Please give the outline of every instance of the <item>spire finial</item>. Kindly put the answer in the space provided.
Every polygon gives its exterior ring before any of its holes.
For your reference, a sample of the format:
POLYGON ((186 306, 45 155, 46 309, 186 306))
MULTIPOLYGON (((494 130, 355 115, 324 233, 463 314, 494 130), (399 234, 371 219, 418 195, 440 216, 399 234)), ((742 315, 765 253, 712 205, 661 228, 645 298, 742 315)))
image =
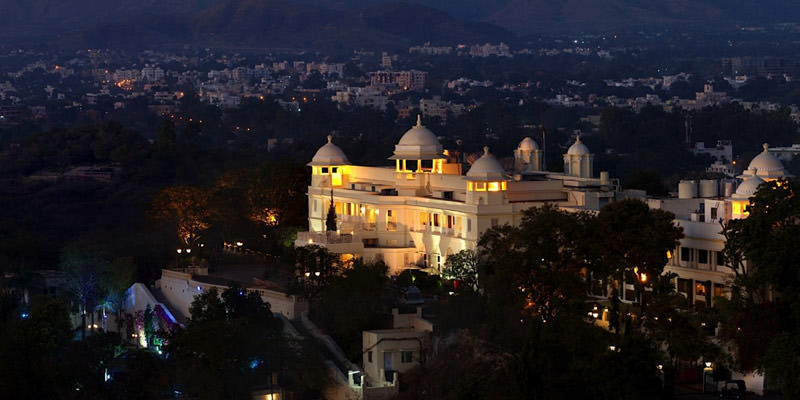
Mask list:
POLYGON ((769 145, 769 144, 765 142, 762 146, 765 152, 768 151, 769 145))
POLYGON ((328 143, 332 143, 332 135, 328 134, 330 135, 327 135, 327 139, 328 143))
POLYGON ((581 135, 582 134, 578 133, 576 135, 576 143, 581 143, 581 135))
POLYGON ((489 154, 489 148, 488 146, 484 146, 483 151, 484 149, 484 155, 488 156, 489 154))
POLYGON ((420 127, 422 126, 421 121, 421 114, 418 114, 417 116, 416 127, 420 127))

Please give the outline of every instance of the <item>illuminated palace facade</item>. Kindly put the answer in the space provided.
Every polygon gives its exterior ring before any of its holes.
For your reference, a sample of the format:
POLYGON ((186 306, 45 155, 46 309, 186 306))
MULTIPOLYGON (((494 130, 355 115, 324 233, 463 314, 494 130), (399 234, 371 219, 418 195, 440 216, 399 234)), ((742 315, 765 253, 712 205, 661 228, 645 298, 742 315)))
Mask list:
POLYGON ((331 139, 317 151, 311 162, 312 178, 308 189, 309 231, 298 233, 297 246, 312 244, 323 246, 343 256, 385 261, 393 274, 410 267, 426 267, 439 272, 448 255, 467 249, 474 249, 481 234, 491 227, 504 224, 518 224, 523 210, 546 203, 573 210, 596 210, 620 196, 618 184, 602 171, 599 178, 593 178, 593 156, 578 137, 564 156, 564 173, 549 172, 542 169, 543 153, 531 138, 524 138, 514 152, 514 166, 507 171, 486 147, 466 173, 462 174, 462 164, 449 158, 438 139, 418 118, 417 123, 401 137, 385 167, 358 166, 350 164, 346 155, 331 139), (326 231, 326 217, 332 200, 337 218, 336 231, 326 231))
MULTIPOLYGON (((579 137, 563 156, 564 173, 547 172, 543 168, 543 153, 531 138, 525 137, 514 151, 513 164, 506 170, 486 147, 482 156, 473 162, 466 174, 462 173, 462 164, 449 157, 434 134, 417 120, 417 124, 401 137, 385 167, 357 166, 350 163, 344 152, 330 140, 317 151, 311 162, 312 178, 308 189, 309 231, 299 233, 295 246, 320 245, 345 258, 358 257, 368 260, 383 260, 394 274, 411 267, 429 268, 433 272, 440 271, 447 257, 465 249, 475 249, 481 234, 491 227, 504 224, 518 225, 525 209, 551 202, 564 210, 597 211, 604 205, 621 198, 640 198, 652 208, 670 211, 676 215, 675 223, 683 228, 685 236, 671 253, 664 273, 676 273, 675 288, 697 306, 714 306, 714 297, 725 295, 733 273, 722 261, 720 253, 725 244, 720 226, 731 219, 747 217, 746 207, 760 183, 789 176, 780 161, 765 148, 736 180, 681 181, 677 197, 649 198, 641 191, 621 191, 617 182, 604 171, 594 178, 593 156, 579 137), (331 201, 335 207, 337 224, 335 231, 326 231, 326 218, 331 201)), ((634 286, 623 282, 622 298, 627 301, 634 300, 634 286)), ((594 294, 604 298, 608 289, 599 281, 594 294)))

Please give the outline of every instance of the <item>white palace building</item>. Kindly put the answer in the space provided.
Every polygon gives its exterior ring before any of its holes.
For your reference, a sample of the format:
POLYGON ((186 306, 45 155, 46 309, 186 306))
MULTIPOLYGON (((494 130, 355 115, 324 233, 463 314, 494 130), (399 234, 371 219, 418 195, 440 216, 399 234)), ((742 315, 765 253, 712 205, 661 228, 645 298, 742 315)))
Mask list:
MULTIPOLYGON (((677 273, 676 289, 697 305, 713 306, 713 297, 727 295, 725 288, 733 274, 722 262, 719 253, 725 245, 721 224, 735 218, 746 218, 749 200, 760 183, 789 176, 778 158, 769 152, 766 143, 763 151, 752 160, 746 171, 735 180, 717 180, 681 181, 677 197, 648 199, 642 191, 621 191, 617 181, 604 172, 594 177, 592 152, 578 138, 563 156, 564 173, 546 172, 542 167, 543 153, 531 138, 525 137, 514 151, 513 168, 507 171, 487 148, 464 175, 460 163, 450 158, 433 132, 422 125, 418 117, 417 124, 403 135, 388 159, 394 161, 394 166, 376 167, 351 165, 343 151, 328 138, 328 142, 317 151, 309 165, 312 169, 312 179, 308 190, 309 232, 299 232, 295 246, 320 245, 346 258, 359 257, 368 260, 383 260, 394 275, 409 267, 421 267, 440 272, 447 256, 465 249, 474 249, 481 234, 493 226, 518 223, 525 209, 550 202, 566 210, 598 211, 604 205, 621 198, 640 198, 652 207, 673 212, 685 235, 665 267, 665 272, 677 273), (326 231, 326 215, 332 200, 337 214, 337 231, 326 231)), ((623 300, 633 300, 633 285, 624 285, 623 300)), ((596 294, 603 297, 602 288, 596 294)))
POLYGON ((296 245, 318 244, 347 257, 360 257, 366 260, 383 260, 390 268, 390 273, 398 273, 405 268, 419 266, 439 271, 447 256, 465 249, 474 249, 481 234, 493 226, 518 223, 524 209, 551 202, 565 209, 582 210, 598 210, 621 195, 617 182, 610 179, 607 172, 600 172, 600 178, 593 178, 593 156, 579 137, 564 156, 564 173, 547 172, 542 169, 542 152, 531 138, 525 138, 514 152, 514 171, 506 171, 486 147, 482 156, 474 162, 466 174, 462 173, 461 163, 451 160, 434 133, 422 125, 418 117, 417 124, 402 136, 389 159, 394 165, 375 167, 351 165, 343 151, 328 138, 328 142, 318 150, 309 165, 312 169, 312 180, 308 189, 309 231, 299 233, 296 245), (337 231, 326 231, 326 216, 332 200, 337 216, 337 231))

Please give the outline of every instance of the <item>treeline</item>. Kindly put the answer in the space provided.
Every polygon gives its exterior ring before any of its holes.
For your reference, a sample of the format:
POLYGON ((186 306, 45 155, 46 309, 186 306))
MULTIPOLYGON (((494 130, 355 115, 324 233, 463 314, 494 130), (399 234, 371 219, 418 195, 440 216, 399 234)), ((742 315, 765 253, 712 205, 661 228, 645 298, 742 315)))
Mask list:
POLYGON ((651 106, 644 107, 639 113, 619 108, 607 108, 602 111, 599 129, 596 135, 584 138, 587 145, 597 154, 595 170, 609 170, 612 176, 622 178, 624 186, 629 188, 648 189, 649 194, 666 194, 667 189, 674 191, 678 180, 702 174, 712 161, 708 155, 694 156, 686 146, 686 123, 690 126, 690 146, 697 142, 704 142, 706 147, 714 147, 718 140, 731 140, 733 147, 733 154, 737 165, 744 168, 754 156, 762 151, 762 144, 767 142, 774 146, 788 146, 798 141, 797 123, 793 121, 788 108, 771 111, 750 112, 746 110, 737 102, 695 111, 675 110, 671 112, 664 111, 661 107, 651 106), (647 186, 655 181, 667 186, 647 186), (607 152, 602 154, 604 148, 607 152))
MULTIPOLYGON (((253 214, 254 218, 284 227, 303 226, 306 214, 305 187, 308 182, 306 167, 291 160, 278 160, 286 154, 268 154, 263 149, 244 146, 210 146, 202 142, 203 126, 190 124, 177 127, 167 120, 155 134, 157 138, 152 144, 136 132, 113 123, 39 133, 5 149, 0 175, 2 213, 0 213, 0 269, 7 271, 41 269, 54 269, 63 250, 69 248, 98 248, 116 256, 132 256, 141 270, 140 279, 149 281, 157 277, 158 271, 173 257, 180 240, 173 227, 154 217, 153 205, 160 190, 185 186, 204 188, 218 187, 212 196, 218 221, 225 221, 226 227, 218 230, 232 236, 231 230, 244 229, 236 234, 248 237, 256 233, 237 222, 246 217, 233 216, 233 210, 253 214), (110 181, 63 176, 59 174, 78 166, 100 166, 110 172, 110 181), (270 216, 257 216, 253 209, 237 208, 245 201, 258 202, 260 209, 279 210, 280 218, 270 222, 270 216)), ((217 242, 212 240, 208 246, 213 247, 217 242)))

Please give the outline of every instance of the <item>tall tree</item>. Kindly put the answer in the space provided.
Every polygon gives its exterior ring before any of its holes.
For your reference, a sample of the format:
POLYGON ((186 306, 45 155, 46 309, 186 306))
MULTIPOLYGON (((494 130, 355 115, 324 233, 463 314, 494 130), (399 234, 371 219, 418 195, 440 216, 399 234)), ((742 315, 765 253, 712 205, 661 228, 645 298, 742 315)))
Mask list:
POLYGON ((253 386, 272 381, 272 374, 281 371, 291 358, 290 350, 281 332, 282 322, 273 316, 269 304, 264 302, 257 293, 234 286, 220 293, 213 289, 200 294, 191 305, 190 311, 192 316, 185 329, 179 329, 169 341, 167 350, 176 370, 176 382, 184 393, 199 399, 235 398, 250 398, 253 386))
POLYGON ((118 333, 122 334, 122 324, 123 322, 122 313, 127 291, 134 282, 136 278, 137 267, 132 257, 122 257, 114 259, 109 265, 108 273, 104 275, 101 284, 104 289, 105 295, 105 302, 103 306, 109 306, 114 312, 118 333))
POLYGON ((66 284, 66 290, 77 303, 79 312, 81 316, 81 337, 85 340, 86 328, 86 313, 92 313, 92 323, 94 318, 94 308, 103 293, 101 283, 108 271, 108 263, 103 256, 95 252, 89 251, 71 250, 64 253, 61 258, 60 267, 65 274, 66 284))
POLYGON ((387 292, 389 281, 386 275, 388 268, 384 263, 364 263, 360 260, 356 260, 351 268, 346 269, 339 275, 333 277, 328 285, 321 290, 320 299, 314 310, 314 319, 330 332, 353 362, 361 359, 361 334, 362 330, 386 328, 382 315, 386 314, 387 292))
POLYGON ((448 256, 445 263, 442 274, 445 279, 457 281, 469 288, 476 291, 479 289, 479 258, 475 251, 467 249, 448 256))
POLYGON ((64 355, 74 336, 70 320, 68 307, 60 299, 43 296, 35 296, 32 300, 28 316, 23 319, 16 319, 0 327, 0 357, 5 361, 0 364, 0 398, 67 398, 75 395, 75 382, 65 378, 69 373, 70 366, 62 363, 64 355))
POLYGON ((746 371, 756 368, 767 373, 767 378, 770 383, 780 388, 787 398, 797 397, 800 392, 800 361, 796 356, 800 345, 796 339, 800 333, 800 278, 798 274, 797 261, 800 257, 800 181, 793 179, 784 179, 763 183, 751 199, 748 209, 749 215, 743 219, 729 221, 722 231, 728 240, 724 252, 726 263, 735 271, 734 294, 725 311, 724 334, 737 345, 737 359, 740 368, 746 371))
MULTIPOLYGON (((633 199, 626 199, 605 205, 599 212, 592 228, 594 239, 591 243, 594 247, 593 252, 597 261, 596 269, 597 273, 611 278, 613 284, 611 293, 612 301, 612 316, 618 315, 617 287, 627 275, 633 277, 633 283, 640 294, 661 274, 668 260, 667 253, 674 250, 683 236, 682 228, 676 225, 674 221, 675 217, 673 213, 657 209, 650 209, 646 203, 633 199)), ((618 321, 611 319, 612 326, 618 327, 618 321)))
POLYGON ((331 200, 328 210, 326 218, 326 231, 330 231, 335 232, 337 231, 337 219, 336 212, 333 200, 331 200))
POLYGON ((519 227, 504 226, 491 229, 484 234, 479 243, 487 257, 487 283, 490 297, 505 298, 519 310, 543 321, 551 320, 569 309, 571 304, 580 303, 586 294, 582 271, 588 266, 584 244, 585 228, 590 215, 567 213, 552 205, 525 210, 519 227))
POLYGON ((169 223, 176 231, 178 237, 185 246, 194 247, 204 231, 209 227, 210 210, 208 192, 201 188, 190 186, 176 186, 163 189, 155 195, 151 204, 151 212, 155 218, 169 223))

